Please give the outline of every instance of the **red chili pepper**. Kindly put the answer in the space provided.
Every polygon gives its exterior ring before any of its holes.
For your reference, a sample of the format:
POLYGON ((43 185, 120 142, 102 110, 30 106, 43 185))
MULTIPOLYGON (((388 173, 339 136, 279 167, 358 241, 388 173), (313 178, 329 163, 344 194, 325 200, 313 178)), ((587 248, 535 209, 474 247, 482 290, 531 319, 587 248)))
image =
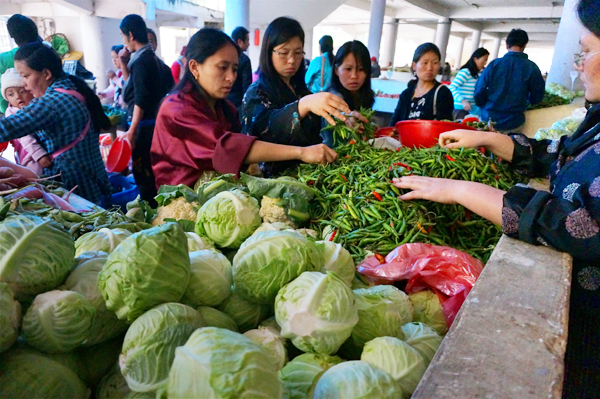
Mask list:
POLYGON ((343 179, 343 180, 347 182, 348 180, 344 175, 340 174, 340 175, 343 179))
POLYGON ((346 211, 348 209, 346 204, 342 204, 342 206, 346 211))
POLYGON ((456 225, 461 226, 462 225, 461 221, 456 221, 456 225))
POLYGON ((427 230, 424 229, 420 223, 419 221, 417 224, 417 225, 419 229, 419 231, 425 234, 428 234, 427 230))
POLYGON ((472 212, 470 210, 466 209, 465 212, 465 218, 468 220, 472 219, 471 218, 472 212))
POLYGON ((385 258, 379 254, 376 253, 375 255, 376 259, 381 263, 379 264, 384 264, 385 262, 385 258))
POLYGON ((402 148, 396 148, 396 150, 398 153, 401 149, 402 148))
POLYGON ((354 140, 350 140, 350 142, 348 143, 352 144, 356 144, 356 141, 354 140))
POLYGON ((314 180, 311 180, 307 182, 307 185, 310 186, 314 184, 314 180))
POLYGON ((391 222, 390 225, 392 227, 394 227, 395 226, 393 222, 391 222))
POLYGON ((350 156, 349 155, 345 155, 345 158, 350 158, 350 156))
POLYGON ((496 180, 499 180, 499 176, 497 174, 495 177, 496 180))
POLYGON ((337 233, 337 232, 335 229, 332 233, 332 234, 329 239, 329 241, 333 241, 337 233))
POLYGON ((433 229, 433 226, 429 226, 427 229, 427 234, 431 233, 433 229))
POLYGON ((400 166, 406 168, 407 170, 411 170, 411 169, 407 164, 399 162, 397 162, 392 165, 394 166, 400 166))
POLYGON ((375 191, 372 192, 372 193, 375 198, 379 201, 382 201, 382 198, 380 194, 375 191))
POLYGON ((498 169, 496 165, 495 164, 491 164, 491 169, 496 173, 498 173, 498 169))
POLYGON ((455 159, 450 156, 446 154, 445 153, 445 157, 450 161, 454 161, 452 162, 456 161, 455 159))

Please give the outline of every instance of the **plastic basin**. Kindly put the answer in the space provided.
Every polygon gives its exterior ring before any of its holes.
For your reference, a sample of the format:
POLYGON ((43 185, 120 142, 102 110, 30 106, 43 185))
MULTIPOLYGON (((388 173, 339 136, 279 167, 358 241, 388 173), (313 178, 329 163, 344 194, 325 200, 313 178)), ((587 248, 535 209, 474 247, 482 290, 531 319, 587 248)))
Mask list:
POLYGON ((386 127, 380 128, 375 132, 375 136, 376 138, 383 137, 397 137, 397 130, 395 126, 390 126, 392 127, 386 127))
POLYGON ((439 121, 421 120, 408 120, 398 122, 395 126, 398 132, 400 140, 403 146, 416 148, 421 147, 427 148, 435 146, 441 133, 458 129, 473 130, 478 130, 459 123, 439 121))
POLYGON ((118 173, 123 171, 127 166, 131 157, 131 150, 128 142, 118 137, 112 144, 110 151, 107 157, 106 166, 107 171, 110 173, 114 172, 118 173))
POLYGON ((112 195, 111 200, 112 205, 116 205, 122 208, 122 210, 125 214, 126 210, 126 204, 131 201, 135 200, 139 194, 139 190, 138 190, 134 180, 131 178, 123 176, 117 173, 113 173, 108 176, 111 184, 115 189, 120 190, 112 195))
POLYGON ((5 151, 8 146, 9 142, 0 142, 0 152, 5 151))

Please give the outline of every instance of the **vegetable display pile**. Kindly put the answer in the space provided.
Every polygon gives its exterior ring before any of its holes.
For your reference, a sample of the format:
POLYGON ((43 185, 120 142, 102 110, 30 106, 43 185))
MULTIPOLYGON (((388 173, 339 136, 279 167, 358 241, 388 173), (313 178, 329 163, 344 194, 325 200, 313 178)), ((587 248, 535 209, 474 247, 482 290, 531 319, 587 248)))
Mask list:
POLYGON ((565 105, 570 103, 572 99, 568 99, 560 96, 560 95, 550 93, 550 92, 546 91, 543 98, 541 102, 535 105, 529 105, 527 109, 532 110, 552 107, 561 105, 565 105))
POLYGON ((400 201, 396 198, 401 192, 390 184, 392 178, 411 174, 434 177, 474 181, 505 190, 525 180, 510 170, 505 164, 493 160, 472 149, 450 150, 440 148, 420 149, 399 148, 396 152, 377 150, 361 142, 338 147, 339 161, 331 165, 300 165, 297 173, 299 179, 318 191, 317 203, 311 209, 311 228, 326 234, 329 239, 340 243, 349 250, 356 261, 362 260, 368 251, 384 255, 403 243, 420 242, 451 246, 486 261, 489 257, 501 235, 500 228, 480 217, 472 214, 462 206, 441 204, 425 201, 400 201))

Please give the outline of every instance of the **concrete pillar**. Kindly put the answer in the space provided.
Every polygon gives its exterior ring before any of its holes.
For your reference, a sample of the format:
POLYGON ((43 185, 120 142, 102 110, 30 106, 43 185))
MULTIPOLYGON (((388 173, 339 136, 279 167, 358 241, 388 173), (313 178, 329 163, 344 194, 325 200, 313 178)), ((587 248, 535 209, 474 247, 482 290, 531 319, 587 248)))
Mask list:
POLYGON ((312 28, 308 30, 305 30, 305 38, 304 45, 305 57, 309 59, 310 60, 312 60, 313 46, 313 35, 314 29, 312 28))
POLYGON ((502 41, 502 37, 497 37, 493 39, 491 49, 489 49, 490 52, 489 61, 491 61, 497 58, 498 58, 501 45, 502 41))
POLYGON ((83 46, 82 51, 84 55, 83 60, 85 67, 96 77, 97 89, 102 90, 108 86, 108 79, 106 76, 107 69, 115 69, 110 56, 110 49, 113 45, 122 44, 122 40, 119 27, 120 19, 107 18, 91 16, 80 14, 79 19, 80 19, 81 35, 83 46))
POLYGON ((391 62, 393 66, 395 55, 396 43, 398 32, 398 25, 399 19, 393 18, 390 24, 386 24, 386 37, 387 41, 386 46, 386 51, 382 53, 380 64, 381 67, 387 67, 390 62, 391 62))
POLYGON ((224 31, 229 35, 231 35, 234 29, 239 26, 242 26, 249 30, 249 16, 250 12, 249 11, 250 0, 227 0, 225 4, 224 27, 224 31))
POLYGON ((465 38, 464 36, 459 38, 458 47, 457 45, 455 56, 454 68, 459 69, 462 65, 462 57, 464 48, 465 38))
POLYGON ((472 34, 472 43, 471 50, 470 54, 471 54, 480 47, 481 36, 482 32, 481 30, 474 30, 472 34))
POLYGON ((435 43, 438 47, 441 54, 440 65, 443 66, 445 62, 448 42, 449 40, 451 23, 450 19, 446 17, 439 17, 438 20, 438 27, 437 27, 435 43))
POLYGON ((555 45, 555 49, 560 49, 560 51, 554 51, 551 67, 547 79, 547 83, 557 83, 567 88, 571 89, 571 83, 570 72, 574 70, 573 54, 580 52, 580 48, 579 41, 582 29, 582 25, 578 19, 576 12, 577 0, 566 0, 564 6, 557 34, 555 45))
POLYGON ((370 20, 368 42, 368 48, 370 55, 376 57, 379 62, 380 55, 380 47, 383 28, 384 15, 385 15, 386 0, 372 0, 370 10, 371 13, 370 20))

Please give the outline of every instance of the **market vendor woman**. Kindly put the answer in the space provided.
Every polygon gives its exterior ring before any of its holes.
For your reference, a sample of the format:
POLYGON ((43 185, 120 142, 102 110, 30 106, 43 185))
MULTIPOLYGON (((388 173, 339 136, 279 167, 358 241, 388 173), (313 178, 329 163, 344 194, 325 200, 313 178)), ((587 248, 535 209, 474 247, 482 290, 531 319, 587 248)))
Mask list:
MULTIPOLYGON (((243 100, 242 132, 268 142, 305 147, 320 143, 321 117, 325 118, 330 124, 335 124, 332 115, 344 121, 347 119, 340 112, 350 113, 349 106, 339 97, 327 92, 311 94, 304 81, 304 32, 298 21, 287 17, 280 17, 271 22, 265 32, 259 60, 260 72, 258 80, 249 87, 243 100)), ((297 162, 273 162, 261 165, 266 176, 276 175, 297 165, 297 162)))
POLYGON ((236 79, 240 50, 229 36, 218 30, 206 28, 201 30, 194 35, 187 46, 185 55, 188 61, 185 74, 172 94, 164 100, 158 113, 151 150, 152 166, 157 186, 184 184, 192 187, 204 171, 239 174, 244 164, 295 160, 311 163, 329 163, 336 159, 337 153, 322 144, 305 147, 282 145, 261 141, 254 137, 239 133, 241 128, 236 108, 226 99, 236 79))
MULTIPOLYGON (((539 191, 523 186, 516 186, 506 192, 479 183, 411 176, 394 179, 396 187, 413 190, 399 197, 403 200, 422 199, 445 203, 458 203, 501 226, 505 234, 535 245, 545 245, 571 254, 574 258, 563 396, 567 398, 597 398, 600 386, 600 255, 600 104, 591 108, 579 129, 570 137, 564 136, 559 140, 533 140, 519 134, 510 136, 499 134, 458 130, 441 134, 440 145, 450 148, 485 146, 487 150, 512 163, 515 168, 533 176, 550 177, 550 192, 539 191)), ((582 52, 575 55, 575 65, 585 86, 585 97, 589 102, 600 103, 600 8, 600 2, 593 0, 581 0, 578 6, 578 15, 585 28, 580 40, 582 52)))
POLYGON ((34 98, 28 106, 24 107, 16 114, 0 120, 0 143, 29 135, 36 135, 38 141, 47 153, 51 155, 54 161, 51 167, 44 169, 45 174, 60 174, 60 180, 65 188, 69 190, 77 186, 75 193, 94 203, 99 204, 112 193, 98 145, 98 131, 110 127, 110 122, 104 113, 99 99, 82 79, 63 73, 61 58, 54 50, 40 43, 32 43, 21 46, 15 55, 15 68, 23 79, 24 87, 32 93, 34 98))

